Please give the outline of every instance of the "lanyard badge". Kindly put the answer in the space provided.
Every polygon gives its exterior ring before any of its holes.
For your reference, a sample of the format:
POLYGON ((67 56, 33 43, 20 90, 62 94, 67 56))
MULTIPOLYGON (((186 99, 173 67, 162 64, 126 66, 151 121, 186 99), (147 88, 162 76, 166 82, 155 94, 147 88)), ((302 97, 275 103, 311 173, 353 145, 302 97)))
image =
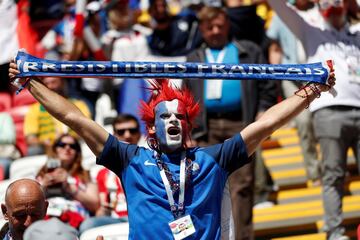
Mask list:
POLYGON ((185 238, 191 235, 196 231, 194 226, 190 215, 183 216, 184 212, 185 188, 186 184, 186 180, 190 180, 191 170, 191 164, 186 168, 186 164, 188 161, 187 157, 182 159, 180 165, 180 182, 178 186, 173 180, 171 172, 168 169, 165 163, 164 164, 159 155, 157 153, 156 157, 157 161, 157 165, 160 171, 160 175, 164 184, 170 207, 170 209, 175 219, 174 221, 169 222, 169 226, 175 240, 180 240, 185 238), (174 196, 175 190, 179 190, 179 196, 178 205, 175 204, 174 196))

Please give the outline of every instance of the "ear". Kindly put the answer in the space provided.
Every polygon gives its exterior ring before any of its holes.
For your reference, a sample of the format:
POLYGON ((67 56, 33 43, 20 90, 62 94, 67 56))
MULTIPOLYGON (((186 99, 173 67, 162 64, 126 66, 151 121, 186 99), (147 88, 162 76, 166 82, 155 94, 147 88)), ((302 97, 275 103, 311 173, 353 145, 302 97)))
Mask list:
POLYGON ((148 130, 148 131, 150 135, 154 135, 156 133, 156 129, 154 125, 153 125, 149 127, 148 130))
POLYGON ((2 212, 3 215, 5 220, 9 220, 8 214, 7 211, 7 207, 3 204, 1 204, 1 208, 2 212))

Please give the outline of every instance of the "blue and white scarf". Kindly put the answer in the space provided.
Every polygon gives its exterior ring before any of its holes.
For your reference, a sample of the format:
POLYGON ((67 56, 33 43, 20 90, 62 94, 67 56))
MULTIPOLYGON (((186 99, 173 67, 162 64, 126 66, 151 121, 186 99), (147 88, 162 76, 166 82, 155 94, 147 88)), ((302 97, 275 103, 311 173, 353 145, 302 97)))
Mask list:
POLYGON ((208 63, 150 62, 127 62, 105 61, 59 61, 40 59, 21 51, 19 51, 15 59, 20 73, 16 77, 44 77, 48 76, 71 77, 96 77, 147 78, 196 79, 220 79, 253 80, 286 80, 311 82, 327 84, 332 68, 332 61, 327 61, 326 63, 296 64, 279 65, 263 64, 226 64, 208 63))

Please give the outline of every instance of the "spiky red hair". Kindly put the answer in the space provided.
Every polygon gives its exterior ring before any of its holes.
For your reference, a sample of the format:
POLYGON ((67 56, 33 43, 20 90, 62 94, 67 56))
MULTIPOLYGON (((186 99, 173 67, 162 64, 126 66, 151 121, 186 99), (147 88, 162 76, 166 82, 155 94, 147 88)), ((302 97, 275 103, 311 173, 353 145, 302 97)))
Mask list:
POLYGON ((148 132, 149 128, 153 126, 155 121, 155 108, 157 104, 163 101, 171 101, 175 99, 183 103, 186 109, 186 114, 187 120, 189 124, 187 134, 189 134, 193 126, 196 117, 200 111, 200 106, 198 102, 195 102, 194 97, 189 89, 187 88, 180 89, 170 84, 168 79, 155 79, 155 81, 149 83, 152 85, 148 88, 151 92, 150 98, 148 102, 142 101, 140 103, 140 108, 139 112, 141 119, 145 122, 149 136, 154 137, 148 132))

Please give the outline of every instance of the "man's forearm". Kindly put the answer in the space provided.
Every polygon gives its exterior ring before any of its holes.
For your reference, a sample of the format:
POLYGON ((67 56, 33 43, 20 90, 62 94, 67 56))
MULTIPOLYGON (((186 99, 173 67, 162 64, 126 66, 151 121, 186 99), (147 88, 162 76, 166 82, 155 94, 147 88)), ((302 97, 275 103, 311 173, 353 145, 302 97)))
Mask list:
POLYGON ((308 86, 296 94, 275 105, 269 109, 255 122, 246 127, 241 133, 242 136, 247 147, 247 151, 249 156, 251 155, 262 141, 268 137, 277 129, 281 127, 288 122, 306 108, 318 95, 308 86))
POLYGON ((281 127, 292 119, 305 109, 318 95, 308 86, 301 90, 297 94, 290 97, 275 105, 269 109, 263 114, 259 120, 270 121, 272 122, 273 130, 275 130, 281 127))

